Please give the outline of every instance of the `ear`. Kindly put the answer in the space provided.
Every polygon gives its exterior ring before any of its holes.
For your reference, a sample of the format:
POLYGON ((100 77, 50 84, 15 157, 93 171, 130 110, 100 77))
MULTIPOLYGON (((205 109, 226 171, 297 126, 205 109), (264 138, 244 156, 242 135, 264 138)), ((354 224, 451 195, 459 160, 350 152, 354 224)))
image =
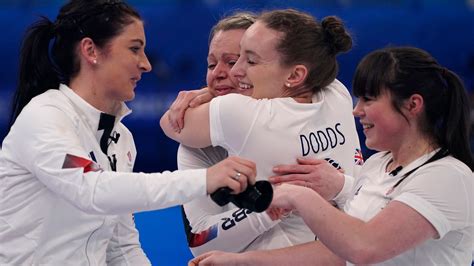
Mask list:
POLYGON ((306 66, 304 65, 297 65, 293 67, 289 76, 286 80, 285 83, 289 87, 301 86, 305 81, 308 74, 308 70, 306 66))
POLYGON ((81 58, 85 59, 84 61, 92 65, 97 65, 98 51, 97 47, 91 38, 86 37, 81 40, 79 44, 79 47, 81 58))
POLYGON ((406 100, 405 105, 406 109, 410 115, 415 116, 416 116, 422 112, 424 108, 424 101, 423 97, 419 94, 413 94, 406 100))

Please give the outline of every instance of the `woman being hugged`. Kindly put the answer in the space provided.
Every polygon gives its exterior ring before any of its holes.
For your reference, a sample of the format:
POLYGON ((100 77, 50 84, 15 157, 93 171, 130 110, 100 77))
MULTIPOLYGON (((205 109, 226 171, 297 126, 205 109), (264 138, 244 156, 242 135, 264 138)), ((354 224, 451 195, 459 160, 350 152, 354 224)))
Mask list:
POLYGON ((244 191, 248 182, 254 183, 255 167, 252 162, 234 157, 207 169, 146 174, 131 173, 137 155, 131 132, 119 121, 130 112, 124 102, 134 99, 134 90, 143 73, 152 70, 145 53, 146 42, 142 19, 134 9, 122 1, 73 0, 62 6, 55 23, 44 17, 29 28, 23 41, 20 59, 19 82, 14 98, 10 132, 4 140, 0 160, 0 265, 62 265, 66 264, 89 265, 120 264, 135 265, 148 265, 149 261, 141 250, 131 212, 149 210, 178 205, 227 185, 236 192, 244 191), (244 174, 239 182, 231 178, 237 170, 244 174))
MULTIPOLYGON (((190 104, 194 104, 201 99, 208 99, 232 93, 238 93, 251 96, 252 90, 240 88, 236 79, 230 73, 231 69, 238 60, 240 51, 240 42, 245 30, 255 22, 257 16, 253 13, 240 11, 220 19, 212 28, 209 35, 209 50, 207 58, 208 69, 206 76, 207 88, 197 90, 180 92, 177 98, 170 108, 169 114, 169 122, 175 122, 180 131, 183 126, 184 113, 188 108, 190 104)), ((233 244, 229 239, 235 237, 235 234, 245 234, 252 238, 260 233, 249 229, 249 225, 255 222, 261 214, 253 214, 239 225, 240 232, 233 232, 236 230, 221 231, 216 241, 208 242, 199 242, 199 233, 206 230, 206 226, 229 216, 230 211, 235 212, 236 208, 232 203, 221 207, 210 200, 206 195, 198 198, 183 205, 183 218, 190 251, 195 255, 224 246, 233 244)), ((202 148, 193 148, 181 144, 178 149, 177 158, 177 165, 179 170, 207 168, 229 157, 226 149, 218 146, 210 146, 202 148)))
MULTIPOLYGON (((351 49, 352 41, 341 20, 335 17, 326 17, 320 22, 308 14, 294 10, 275 10, 262 13, 254 24, 245 31, 240 42, 240 56, 230 71, 242 91, 251 91, 251 97, 235 93, 214 98, 211 102, 186 110, 183 128, 177 133, 169 121, 169 112, 162 117, 161 125, 167 135, 185 145, 198 148, 221 145, 231 155, 240 155, 257 163, 258 180, 266 180, 273 175, 272 166, 284 163, 295 163, 298 157, 335 159, 351 176, 356 167, 354 163, 354 153, 360 147, 352 114, 352 100, 346 88, 335 79, 338 72, 336 55, 351 49)), ((196 254, 215 249, 238 252, 247 250, 266 249, 289 246, 314 240, 314 236, 298 215, 293 214, 277 219, 267 212, 257 213, 231 205, 221 209, 207 197, 186 204, 186 213, 195 233, 192 253, 196 254)), ((343 190, 344 178, 342 174, 335 179, 338 183, 337 188, 326 194, 329 201, 343 194, 352 187, 349 183, 343 190)), ((317 188, 307 180, 297 180, 296 184, 317 188)), ((237 172, 235 178, 240 178, 237 172)))
POLYGON ((434 58, 425 51, 410 47, 395 47, 375 51, 366 56, 359 65, 354 78, 353 89, 359 101, 354 110, 354 115, 360 118, 366 137, 366 143, 369 148, 381 151, 368 159, 361 170, 360 185, 354 198, 345 204, 345 213, 336 211, 315 192, 303 187, 282 184, 276 191, 272 207, 297 210, 321 241, 305 245, 268 252, 257 252, 227 257, 220 253, 205 254, 194 262, 202 261, 202 265, 216 265, 227 260, 237 263, 272 265, 276 261, 282 264, 324 264, 323 259, 358 264, 402 265, 470 265, 472 260, 472 248, 474 233, 474 195, 473 159, 468 146, 469 126, 469 106, 466 92, 459 77, 453 72, 438 64, 434 58))

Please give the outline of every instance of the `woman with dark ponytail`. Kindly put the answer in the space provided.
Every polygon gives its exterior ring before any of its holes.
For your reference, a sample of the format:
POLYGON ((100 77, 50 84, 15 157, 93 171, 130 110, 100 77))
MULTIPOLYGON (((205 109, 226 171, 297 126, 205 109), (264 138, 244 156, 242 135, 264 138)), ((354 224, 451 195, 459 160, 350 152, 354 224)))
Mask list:
POLYGON ((0 265, 146 265, 151 264, 141 250, 131 212, 158 209, 180 204, 212 192, 221 187, 228 187, 238 194, 255 181, 255 166, 252 162, 236 157, 229 158, 207 169, 146 174, 132 173, 136 152, 132 134, 120 121, 130 111, 124 102, 132 100, 135 95, 134 90, 143 73, 152 70, 145 53, 146 40, 142 20, 134 9, 122 1, 102 0, 72 0, 63 6, 54 23, 44 17, 29 28, 22 44, 18 86, 14 98, 10 130, 3 143, 0 166, 0 265), (239 181, 232 178, 236 172, 242 173, 239 181))
MULTIPOLYGON (((423 50, 411 47, 395 47, 375 51, 366 56, 357 67, 353 83, 353 90, 359 101, 354 110, 354 115, 360 118, 366 137, 366 143, 369 148, 381 151, 368 159, 362 168, 359 176, 356 195, 346 203, 344 213, 334 209, 318 194, 307 188, 290 185, 282 185, 275 190, 272 207, 298 211, 320 240, 316 242, 279 250, 241 254, 209 253, 203 256, 201 265, 273 265, 277 262, 282 265, 292 264, 301 265, 371 264, 384 265, 471 265, 474 236, 474 188, 473 161, 468 144, 468 123, 469 107, 466 91, 457 75, 439 64, 432 56, 423 50)), ((332 174, 326 172, 328 179, 332 174)))

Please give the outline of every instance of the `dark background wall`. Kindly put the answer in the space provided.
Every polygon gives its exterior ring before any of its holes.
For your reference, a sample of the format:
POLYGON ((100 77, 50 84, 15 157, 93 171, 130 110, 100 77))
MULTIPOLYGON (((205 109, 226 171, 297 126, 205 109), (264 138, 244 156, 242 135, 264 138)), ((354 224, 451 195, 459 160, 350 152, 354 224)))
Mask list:
MULTIPOLYGON (((370 51, 390 45, 413 45, 429 51, 444 65, 460 75, 471 93, 474 89, 474 0, 390 0, 386 1, 366 0, 301 0, 289 1, 175 0, 156 1, 136 0, 128 1, 140 11, 146 23, 147 53, 153 65, 153 72, 145 75, 137 88, 137 98, 129 104, 133 112, 124 122, 134 134, 139 152, 135 171, 152 172, 176 169, 176 144, 165 137, 159 127, 158 120, 180 90, 197 88, 205 84, 208 31, 219 18, 237 9, 257 11, 267 9, 292 7, 309 12, 318 18, 330 15, 340 15, 352 33, 355 41, 352 51, 339 57, 340 67, 339 79, 350 89, 352 76, 359 60, 370 51)), ((9 114, 10 100, 16 81, 20 40, 28 24, 32 23, 39 15, 45 15, 54 20, 62 1, 42 0, 0 0, 0 27, 2 34, 0 45, 0 141, 4 137, 9 114)), ((154 265, 185 265, 191 255, 187 247, 182 225, 179 207, 135 215, 143 247, 154 265)), ((372 152, 364 148, 364 155, 369 156, 372 152)))

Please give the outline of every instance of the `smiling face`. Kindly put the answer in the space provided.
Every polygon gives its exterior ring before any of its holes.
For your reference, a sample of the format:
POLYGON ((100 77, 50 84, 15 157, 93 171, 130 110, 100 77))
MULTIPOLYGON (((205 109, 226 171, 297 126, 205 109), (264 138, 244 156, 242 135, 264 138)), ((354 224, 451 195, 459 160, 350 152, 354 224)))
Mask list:
POLYGON ((240 50, 240 42, 245 30, 243 29, 235 29, 233 30, 222 30, 217 32, 210 43, 207 61, 208 61, 208 68, 206 78, 207 84, 211 93, 215 96, 219 96, 231 93, 238 93, 248 95, 252 94, 252 89, 240 89, 236 80, 236 78, 230 75, 230 71, 238 59, 240 50))
POLYGON ((366 146, 372 149, 380 151, 391 151, 400 146, 400 143, 403 143, 404 139, 407 134, 409 127, 407 120, 392 106, 392 99, 387 90, 382 90, 378 97, 360 97, 353 111, 354 116, 358 117, 363 127, 363 131, 366 137, 366 146))
POLYGON ((143 72, 148 72, 152 69, 144 50, 146 43, 143 22, 134 18, 132 23, 124 27, 123 31, 109 42, 100 53, 97 59, 97 63, 96 84, 105 90, 103 96, 112 101, 120 102, 132 100, 135 96, 134 90, 143 72))
POLYGON ((282 33, 276 31, 268 28, 263 22, 257 21, 246 31, 242 38, 240 48, 240 56, 237 62, 232 69, 231 74, 239 81, 239 86, 243 89, 250 89, 254 88, 252 97, 259 99, 264 98, 277 98, 283 95, 285 81, 290 76, 291 68, 283 66, 280 62, 281 57, 276 48, 281 37, 282 33))

